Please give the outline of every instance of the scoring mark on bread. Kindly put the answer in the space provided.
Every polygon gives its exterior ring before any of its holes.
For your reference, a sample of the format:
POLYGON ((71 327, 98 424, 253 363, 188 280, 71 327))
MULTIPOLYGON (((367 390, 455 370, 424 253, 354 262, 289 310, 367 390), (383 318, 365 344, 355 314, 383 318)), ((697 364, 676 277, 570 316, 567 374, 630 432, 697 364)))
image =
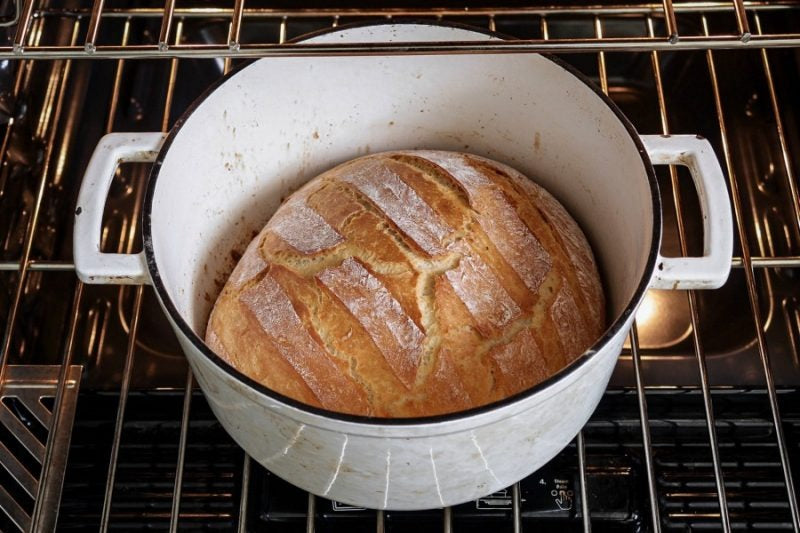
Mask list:
MULTIPOLYGON (((327 352, 345 363, 349 371, 350 377, 361 386, 365 393, 370 407, 369 413, 373 415, 376 402, 375 392, 369 381, 363 378, 358 371, 358 362, 357 358, 340 350, 337 346, 335 339, 323 322, 321 310, 323 305, 323 290, 313 283, 310 287, 314 292, 314 302, 307 302, 308 310, 308 319, 311 326, 309 332, 315 334, 323 345, 327 352)), ((347 337, 338 340, 347 341, 347 337)))
POLYGON ((588 275, 589 272, 596 272, 597 267, 589 245, 581 229, 563 206, 545 189, 512 167, 474 155, 465 155, 475 167, 486 173, 520 208, 526 209, 529 215, 526 219, 535 225, 535 231, 565 276, 580 289, 575 296, 579 300, 578 310, 595 330, 601 330, 605 322, 605 317, 597 315, 593 310, 604 307, 604 297, 602 288, 597 277, 588 275), (554 252, 561 250, 561 255, 554 252))
POLYGON ((454 252, 459 253, 460 257, 457 268, 446 271, 445 276, 461 300, 466 306, 476 321, 479 331, 486 336, 491 335, 493 331, 500 329, 520 314, 520 308, 512 298, 489 266, 465 244, 459 242, 452 247, 454 252))
POLYGON ((431 161, 413 153, 401 152, 390 156, 391 159, 407 166, 417 171, 419 176, 423 178, 434 181, 437 185, 448 191, 452 200, 463 207, 470 208, 469 198, 467 192, 462 185, 457 182, 450 174, 431 161))
POLYGON ((353 317, 361 324, 403 384, 410 390, 414 385, 423 347, 423 334, 384 285, 358 261, 348 258, 337 267, 326 269, 316 276, 344 305, 353 317))
POLYGON ((274 347, 302 378, 313 392, 322 405, 328 408, 351 408, 347 405, 359 406, 358 410, 363 411, 368 409, 363 393, 341 370, 331 359, 329 355, 324 349, 311 335, 295 309, 291 299, 277 280, 267 274, 256 284, 240 292, 239 299, 258 321, 274 347))
MULTIPOLYGON (((541 295, 531 310, 508 324, 501 334, 487 338, 476 348, 476 353, 482 358, 490 358, 492 365, 501 373, 501 380, 505 373, 500 362, 494 360, 495 350, 499 350, 502 354, 503 347, 515 340, 522 331, 527 330, 540 332, 553 322, 553 317, 550 311, 564 284, 563 278, 555 271, 551 270, 544 279, 540 287, 541 295)), ((555 372, 564 361, 560 360, 556 362, 545 360, 545 364, 550 372, 555 372)), ((501 391, 509 394, 519 391, 517 390, 501 391)), ((542 349, 543 356, 547 351, 546 346, 542 349)), ((532 386, 535 382, 528 382, 527 386, 532 386)), ((505 378, 502 385, 505 385, 505 378)), ((497 380, 494 385, 498 385, 497 380)))
MULTIPOLYGON (((459 233, 475 254, 490 267, 517 304, 525 308, 529 307, 536 296, 535 289, 551 266, 534 235, 519 217, 510 203, 487 178, 477 175, 458 154, 427 151, 405 152, 392 156, 393 161, 406 166, 413 172, 413 178, 432 184, 436 191, 431 193, 434 202, 443 200, 452 207, 446 210, 449 214, 449 223, 460 227, 459 233), (501 220, 493 220, 502 218, 502 223, 518 221, 508 233, 498 225, 501 220), (532 251, 539 261, 529 261, 532 251), (514 242, 508 243, 509 235, 514 242), (503 211, 498 216, 497 209, 503 211)), ((452 236, 447 239, 452 243, 456 240, 452 236)))
POLYGON ((424 251, 430 255, 442 253, 442 239, 452 231, 419 196, 414 189, 409 186, 395 173, 385 166, 381 159, 366 161, 358 166, 350 167, 348 173, 339 175, 337 179, 353 186, 364 195, 390 220, 406 235, 410 238, 424 251))
POLYGON ((441 152, 422 152, 421 156, 426 158, 441 168, 466 191, 469 201, 476 213, 476 217, 480 226, 505 260, 523 281, 530 291, 536 292, 542 280, 552 266, 550 256, 516 210, 515 205, 519 199, 510 199, 499 185, 489 177, 494 173, 508 178, 502 170, 484 165, 478 168, 476 159, 465 155, 441 152))
POLYGON ((423 272, 418 277, 416 288, 416 297, 421 317, 422 326, 425 333, 421 357, 416 376, 415 386, 421 385, 433 370, 436 356, 440 348, 441 343, 434 297, 434 287, 436 276, 429 272, 423 272))

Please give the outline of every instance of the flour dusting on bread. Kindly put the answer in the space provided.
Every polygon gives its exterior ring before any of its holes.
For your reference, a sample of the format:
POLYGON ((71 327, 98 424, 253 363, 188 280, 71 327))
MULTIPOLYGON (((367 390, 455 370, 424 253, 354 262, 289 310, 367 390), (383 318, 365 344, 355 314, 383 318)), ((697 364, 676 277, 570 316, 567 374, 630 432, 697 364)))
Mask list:
POLYGON ((409 389, 413 386, 421 354, 423 335, 419 329, 404 311, 398 302, 385 287, 356 260, 348 257, 338 267, 326 269, 317 275, 318 279, 337 296, 347 309, 362 325, 403 384, 409 389))
POLYGON ((343 240, 337 231, 333 228, 318 214, 313 210, 306 206, 304 201, 294 196, 282 206, 282 216, 273 218, 268 224, 267 228, 297 250, 306 254, 319 252, 334 246, 343 240))

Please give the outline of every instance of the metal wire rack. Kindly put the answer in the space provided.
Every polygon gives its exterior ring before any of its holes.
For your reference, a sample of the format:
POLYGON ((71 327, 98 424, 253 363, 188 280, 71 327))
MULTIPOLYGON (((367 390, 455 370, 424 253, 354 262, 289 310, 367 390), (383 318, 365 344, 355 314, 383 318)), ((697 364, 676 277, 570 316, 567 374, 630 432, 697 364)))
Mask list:
POLYGON ((794 8, 791 2, 748 2, 740 0, 682 3, 665 0, 661 3, 630 5, 555 6, 508 9, 487 8, 445 9, 284 9, 245 7, 245 0, 236 0, 232 8, 211 6, 178 8, 175 0, 166 0, 163 7, 119 8, 106 5, 106 0, 94 0, 91 8, 49 8, 34 0, 26 0, 13 20, 16 30, 11 44, 0 47, 0 57, 79 58, 89 56, 112 58, 135 57, 262 57, 274 55, 289 55, 345 53, 396 53, 536 51, 651 50, 781 47, 796 47, 800 41, 800 33, 794 31, 762 32, 758 23, 754 29, 751 19, 767 13, 778 13, 794 8), (663 19, 664 31, 659 34, 619 37, 598 35, 581 37, 548 38, 544 35, 510 42, 480 43, 377 45, 303 45, 261 40, 246 43, 241 37, 249 23, 261 19, 273 19, 285 26, 295 17, 319 18, 334 26, 344 19, 366 19, 402 17, 486 17, 490 22, 497 17, 531 16, 543 21, 563 14, 597 16, 646 16, 663 19), (149 44, 100 43, 101 26, 116 18, 126 19, 132 17, 154 18, 161 21, 157 42, 149 44), (36 19, 44 17, 71 17, 89 20, 74 43, 58 45, 36 44, 29 39, 36 19), (228 32, 223 42, 191 43, 174 40, 176 20, 218 18, 227 22, 228 32), (731 13, 733 25, 729 29, 697 35, 684 34, 679 31, 678 19, 682 14, 699 13, 731 13))
MULTIPOLYGON (((13 172, 21 167, 33 169, 25 179, 24 201, 11 221, 0 221, 4 239, 0 267, 0 279, 7 292, 0 301, 0 312, 5 324, 0 349, 0 378, 6 427, 26 418, 7 406, 6 398, 19 398, 20 368, 47 365, 49 375, 38 378, 51 384, 50 416, 42 415, 37 441, 23 435, 30 427, 12 433, 25 450, 37 449, 34 458, 14 459, 27 452, 0 446, 0 463, 12 476, 0 482, 0 506, 9 523, 22 530, 53 530, 57 519, 58 488, 62 484, 76 399, 75 363, 94 369, 113 333, 105 330, 109 314, 125 315, 116 341, 123 355, 110 381, 118 396, 98 526, 104 531, 112 527, 118 458, 124 442, 128 401, 137 386, 137 360, 141 362, 143 322, 150 329, 146 288, 93 288, 76 281, 69 246, 70 213, 87 152, 101 135, 127 123, 121 108, 132 101, 124 77, 138 63, 132 59, 167 58, 159 64, 163 98, 140 109, 151 126, 167 131, 181 110, 173 107, 185 64, 200 57, 221 64, 224 74, 241 58, 304 54, 557 52, 590 58, 592 74, 603 90, 617 100, 625 96, 615 92, 614 65, 635 58, 648 64, 658 130, 646 133, 669 133, 676 130, 663 71, 667 57, 702 54, 706 81, 696 87, 711 104, 716 131, 710 131, 728 177, 739 249, 731 264, 744 276, 738 289, 754 333, 753 349, 760 366, 759 386, 768 409, 768 430, 778 456, 781 507, 788 511, 788 527, 800 532, 800 511, 794 481, 798 460, 797 444, 787 443, 780 394, 797 388, 779 386, 774 373, 776 346, 766 334, 773 311, 765 309, 763 286, 778 272, 792 272, 800 266, 796 243, 800 225, 800 194, 797 189, 798 140, 790 135, 797 123, 774 66, 779 47, 800 51, 800 1, 765 2, 725 1, 529 7, 525 8, 357 9, 281 9, 245 5, 244 0, 235 0, 233 8, 216 6, 178 7, 175 0, 166 0, 164 7, 130 7, 111 5, 111 0, 95 0, 91 7, 26 0, 8 17, 11 29, 7 44, 0 45, 0 59, 10 59, 16 67, 0 100, 23 101, 26 94, 37 93, 35 109, 8 114, 1 144, 0 203, 14 196, 13 172), (776 139, 780 157, 758 171, 773 175, 789 216, 782 228, 789 244, 775 247, 754 213, 748 185, 736 157, 729 99, 719 66, 726 48, 757 56, 772 129, 762 133, 776 139), (514 40, 485 43, 426 43, 366 45, 309 45, 288 43, 296 34, 355 21, 412 18, 458 21, 522 37, 514 40), (83 117, 77 98, 94 90, 106 91, 104 117, 83 117), (49 290, 65 296, 61 307, 42 314, 32 302, 49 290), (114 59, 109 75, 87 88, 88 72, 96 68, 93 58, 114 59), (33 140, 39 149, 36 156, 18 153, 19 136, 33 140), (89 118, 98 123, 90 137, 81 138, 81 122, 89 118), (208 30, 204 41, 192 40, 187 30, 201 25, 208 30), (620 32, 617 22, 634 20, 637 30, 620 32), (118 302, 118 311, 95 303, 118 302), (50 351, 43 359, 36 350, 50 351)), ((712 470, 714 503, 704 524, 729 531, 737 525, 727 500, 726 465, 721 453, 714 399, 715 386, 704 336, 704 317, 698 295, 688 291, 688 352, 694 361, 712 470)), ((648 405, 665 387, 650 384, 645 369, 650 349, 643 347, 636 325, 630 334, 630 359, 649 504, 645 529, 661 531, 668 511, 660 500, 648 405)), ((130 252, 138 246, 138 218, 147 168, 120 168, 120 195, 130 199, 128 211, 111 210, 104 232, 105 247, 130 252)), ((189 368, 178 365, 183 394, 167 528, 175 532, 187 516, 182 510, 183 478, 195 393, 189 368)), ((689 254, 692 239, 679 170, 670 168, 663 194, 672 194, 679 253, 689 254)), ((587 436, 582 432, 575 441, 581 521, 584 532, 593 528, 587 485, 587 436)), ((249 484, 254 466, 245 456, 238 475, 242 486, 234 519, 240 532, 248 530, 249 484)), ((796 351, 800 345, 800 313, 784 299, 783 314, 796 325, 786 331, 786 344, 796 351)), ((524 531, 520 483, 510 488, 512 531, 524 531)), ((308 494, 305 507, 305 531, 318 529, 318 498, 308 494)), ((445 532, 456 529, 450 508, 441 513, 441 527, 445 532)), ((374 511, 374 531, 386 530, 385 513, 374 511)))

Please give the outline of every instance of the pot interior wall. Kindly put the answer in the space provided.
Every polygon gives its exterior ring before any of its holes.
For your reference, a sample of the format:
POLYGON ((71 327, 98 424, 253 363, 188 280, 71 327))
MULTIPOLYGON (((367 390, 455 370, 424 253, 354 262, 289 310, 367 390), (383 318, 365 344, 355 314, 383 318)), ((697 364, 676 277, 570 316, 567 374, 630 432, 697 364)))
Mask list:
MULTIPOLYGON (((603 274, 609 305, 609 319, 616 319, 630 300, 645 270, 653 226, 652 201, 644 164, 626 128, 593 90, 552 61, 536 54, 298 58, 261 59, 231 77, 200 104, 174 137, 159 170, 151 212, 152 240, 157 268, 170 297, 187 322, 202 339, 210 310, 238 255, 286 196, 308 180, 336 164, 361 155, 388 150, 421 148, 466 151, 501 161, 528 175, 560 199, 588 235, 603 274)), ((443 30, 464 40, 480 35, 461 30, 403 25, 398 30, 367 28, 349 30, 347 37, 353 40, 388 39, 393 30, 407 40, 424 40, 432 32, 440 37, 443 30)), ((325 39, 345 38, 333 33, 325 39)))

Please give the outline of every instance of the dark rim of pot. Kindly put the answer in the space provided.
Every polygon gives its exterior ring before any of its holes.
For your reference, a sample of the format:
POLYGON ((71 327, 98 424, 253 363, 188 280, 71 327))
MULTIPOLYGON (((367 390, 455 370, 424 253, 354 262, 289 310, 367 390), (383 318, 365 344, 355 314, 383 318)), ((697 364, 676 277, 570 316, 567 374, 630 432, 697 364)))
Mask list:
MULTIPOLYGON (((251 388, 277 401, 308 413, 346 422, 378 426, 382 425, 403 426, 440 423, 468 418, 511 405, 534 395, 570 375, 591 360, 622 329, 646 291, 657 260, 662 225, 659 187, 648 154, 635 128, 612 100, 584 75, 575 68, 558 58, 549 54, 540 54, 570 73, 592 90, 613 112, 628 132, 640 154, 650 187, 653 213, 653 224, 650 249, 643 275, 630 302, 614 322, 592 346, 568 365, 543 381, 525 390, 492 403, 452 413, 421 417, 397 418, 375 417, 347 414, 308 405, 270 389, 236 369, 212 351, 181 316, 165 287, 157 267, 153 247, 151 218, 154 195, 160 170, 171 145, 192 113, 223 83, 253 62, 248 62, 236 68, 218 80, 193 102, 173 126, 163 144, 152 168, 146 194, 143 215, 143 240, 147 266, 155 289, 162 303, 177 326, 196 348, 227 374, 251 388)), ((298 42, 315 36, 358 27, 380 26, 404 24, 456 28, 463 29, 502 39, 509 38, 502 34, 461 24, 407 20, 386 24, 362 22, 322 30, 304 35, 293 41, 298 42)))

